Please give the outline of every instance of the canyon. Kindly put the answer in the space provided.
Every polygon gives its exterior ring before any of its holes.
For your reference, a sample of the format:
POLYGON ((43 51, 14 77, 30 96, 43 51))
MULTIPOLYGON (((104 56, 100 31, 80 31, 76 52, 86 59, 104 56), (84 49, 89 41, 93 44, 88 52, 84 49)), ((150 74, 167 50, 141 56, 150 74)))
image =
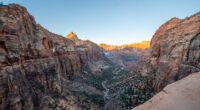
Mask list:
POLYGON ((200 12, 184 19, 173 18, 162 25, 155 33, 150 41, 144 41, 140 43, 131 44, 119 46, 115 46, 106 44, 97 44, 89 40, 81 40, 74 32, 70 32, 66 37, 50 32, 39 24, 37 24, 33 16, 29 14, 26 8, 17 4, 0 5, 0 110, 128 110, 132 109, 137 110, 167 110, 171 109, 178 110, 196 110, 200 109, 200 94, 198 94, 200 90, 199 74, 200 70, 200 12), (168 103, 173 100, 175 103, 168 103))

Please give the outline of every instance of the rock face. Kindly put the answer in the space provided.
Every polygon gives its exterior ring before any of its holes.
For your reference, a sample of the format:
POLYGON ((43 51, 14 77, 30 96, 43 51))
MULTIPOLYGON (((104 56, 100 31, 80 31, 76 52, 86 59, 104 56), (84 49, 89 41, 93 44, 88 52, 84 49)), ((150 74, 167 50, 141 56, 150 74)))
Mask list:
POLYGON ((70 32, 67 36, 66 38, 73 42, 75 47, 75 50, 81 53, 85 52, 84 51, 88 52, 84 54, 89 55, 90 55, 88 59, 91 60, 98 60, 100 58, 104 57, 104 53, 102 48, 101 48, 96 44, 88 40, 82 40, 77 37, 77 35, 72 32, 70 32))
POLYGON ((127 69, 136 71, 142 73, 144 73, 143 70, 146 71, 146 70, 142 68, 144 68, 143 63, 145 63, 149 56, 149 51, 150 41, 141 41, 143 42, 129 44, 117 46, 117 45, 99 44, 100 47, 104 50, 106 57, 112 61, 113 63, 121 66, 127 69))
POLYGON ((148 101, 145 103, 133 109, 134 110, 199 110, 200 106, 199 103, 200 105, 200 82, 199 77, 200 79, 200 73, 194 73, 181 80, 171 84, 166 87, 160 92, 148 101))
POLYGON ((105 52, 105 54, 107 57, 109 59, 115 64, 119 65, 127 69, 136 71, 140 73, 145 73, 141 71, 146 70, 141 68, 144 68, 144 64, 142 63, 146 63, 144 62, 148 59, 149 53, 149 49, 145 49, 131 48, 124 48, 124 49, 108 51, 105 52))
POLYGON ((71 32, 65 37, 68 39, 74 42, 76 42, 78 39, 77 35, 73 32, 71 32))
POLYGON ((112 51, 121 50, 129 48, 133 49, 131 48, 140 49, 146 49, 150 47, 150 41, 141 41, 143 42, 129 44, 117 46, 118 45, 112 45, 104 44, 100 44, 98 45, 106 51, 112 51))
MULTIPOLYGON (((25 8, 20 6, 16 4, 12 4, 4 6, 0 6, 0 110, 18 110, 25 109, 23 110, 44 109, 68 109, 67 106, 70 102, 75 107, 75 98, 70 98, 71 102, 67 96, 66 88, 70 79, 80 71, 82 66, 86 63, 91 60, 98 60, 104 56, 102 51, 95 50, 97 47, 93 48, 94 44, 86 42, 85 45, 88 45, 82 49, 79 48, 71 41, 61 36, 52 33, 48 31, 36 23, 33 17, 29 14, 25 8)), ((76 109, 80 109, 80 105, 76 104, 76 109)))
POLYGON ((173 18, 161 26, 156 32, 153 37, 151 41, 150 52, 151 50, 150 63, 152 72, 155 73, 156 78, 155 81, 154 85, 155 91, 159 91, 165 86, 168 84, 178 80, 194 72, 200 71, 200 13, 198 13, 190 17, 183 19, 173 18))

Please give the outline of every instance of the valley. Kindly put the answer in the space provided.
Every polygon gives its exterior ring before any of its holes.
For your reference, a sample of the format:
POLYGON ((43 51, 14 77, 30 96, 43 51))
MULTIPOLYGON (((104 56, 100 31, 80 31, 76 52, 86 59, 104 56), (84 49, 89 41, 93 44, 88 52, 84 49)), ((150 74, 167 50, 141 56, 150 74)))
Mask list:
POLYGON ((198 105, 200 97, 199 93, 200 89, 198 88, 200 84, 198 80, 200 69, 200 13, 196 13, 190 17, 183 19, 173 18, 162 25, 155 33, 151 41, 144 41, 140 43, 118 46, 114 46, 106 44, 97 44, 89 40, 81 40, 79 36, 72 32, 65 36, 58 35, 50 32, 35 21, 34 17, 30 15, 26 8, 17 4, 0 5, 0 110, 132 110, 148 110, 150 106, 152 110, 154 106, 158 106, 156 102, 160 103, 162 110, 169 110, 168 106, 177 107, 175 110, 180 110, 181 106, 176 106, 172 103, 162 104, 169 101, 165 96, 170 91, 174 94, 166 96, 173 99, 178 95, 177 104, 190 104, 189 108, 192 110, 198 110, 200 106, 198 105), (187 102, 182 102, 181 97, 185 101, 187 97, 195 100, 187 102), (184 94, 184 91, 189 94, 184 94), (160 102, 158 97, 161 97, 160 102), (176 94, 176 87, 178 89, 176 94), (183 95, 178 94, 183 93, 183 95))

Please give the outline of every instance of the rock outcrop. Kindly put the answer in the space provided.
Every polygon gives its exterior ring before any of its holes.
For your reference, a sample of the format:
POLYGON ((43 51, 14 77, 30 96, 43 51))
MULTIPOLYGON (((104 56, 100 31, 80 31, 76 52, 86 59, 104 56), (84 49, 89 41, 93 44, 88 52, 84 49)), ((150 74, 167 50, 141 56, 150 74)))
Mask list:
POLYGON ((99 44, 100 47, 104 50, 105 54, 110 61, 111 61, 115 64, 119 65, 127 69, 136 71, 142 73, 146 73, 142 71, 144 70, 145 72, 146 70, 142 68, 144 68, 144 64, 148 58, 149 54, 149 51, 150 41, 141 41, 143 42, 129 44, 117 46, 117 45, 99 44))
POLYGON ((77 36, 74 32, 70 32, 66 37, 68 39, 74 42, 77 42, 75 41, 79 40, 77 36))
POLYGON ((166 87, 160 92, 152 98, 145 103, 139 106, 134 108, 133 110, 199 110, 200 106, 199 103, 200 105, 200 73, 194 73, 182 79, 181 80, 171 84, 166 87))
POLYGON ((116 46, 118 45, 115 45, 103 44, 104 43, 100 44, 98 45, 106 51, 113 51, 127 49, 134 49, 132 48, 137 49, 146 49, 150 47, 150 41, 141 41, 143 42, 128 44, 116 46))
POLYGON ((86 63, 91 60, 97 60, 103 57, 103 52, 95 49, 98 47, 93 48, 93 44, 90 42, 86 42, 85 45, 91 45, 85 47, 82 49, 78 48, 73 42, 61 36, 52 33, 48 31, 41 26, 36 23, 33 17, 29 14, 25 8, 15 4, 0 6, 0 110, 18 110, 49 109, 47 110, 56 109, 67 109, 70 104, 77 108, 75 109, 80 109, 80 105, 75 97, 69 95, 67 89, 69 80, 73 79, 73 76, 80 71, 82 66, 86 63))
POLYGON ((188 17, 184 19, 173 18, 161 26, 156 32, 153 37, 151 41, 150 52, 151 50, 150 62, 149 62, 151 66, 151 73, 155 73, 156 78, 155 81, 154 85, 155 91, 159 91, 168 84, 178 80, 194 72, 200 71, 200 13, 198 13, 190 17, 188 17))
POLYGON ((71 32, 67 35, 67 36, 66 38, 73 42, 75 47, 75 50, 81 53, 84 53, 84 51, 88 52, 84 54, 89 55, 90 55, 88 59, 93 60, 98 60, 100 58, 104 57, 104 53, 102 48, 101 48, 96 44, 88 40, 83 40, 79 39, 75 33, 71 32))
POLYGON ((146 61, 147 60, 148 60, 149 53, 149 49, 145 49, 129 48, 124 48, 124 49, 108 51, 105 52, 105 54, 107 57, 109 59, 115 64, 119 65, 127 69, 136 71, 140 73, 146 73, 142 71, 146 69, 143 69, 143 68, 146 61))

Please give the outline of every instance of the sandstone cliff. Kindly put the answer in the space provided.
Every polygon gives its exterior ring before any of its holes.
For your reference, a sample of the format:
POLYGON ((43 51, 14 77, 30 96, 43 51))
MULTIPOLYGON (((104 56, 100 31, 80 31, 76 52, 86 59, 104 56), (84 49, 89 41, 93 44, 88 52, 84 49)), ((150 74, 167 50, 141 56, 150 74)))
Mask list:
POLYGON ((77 35, 73 32, 71 32, 65 37, 68 39, 74 42, 77 42, 75 41, 79 40, 77 35))
MULTIPOLYGON (((97 60, 103 57, 103 52, 99 51, 94 51, 93 46, 84 47, 84 49, 80 49, 71 41, 61 36, 52 33, 48 31, 41 26, 36 23, 33 17, 29 14, 25 8, 15 4, 0 6, 0 86, 0 110, 18 110, 22 109, 26 110, 41 109, 68 109, 70 103, 76 109, 80 109, 80 103, 78 106, 78 99, 72 95, 70 96, 68 90, 73 90, 73 85, 70 89, 70 79, 79 72, 84 64, 91 60, 97 60)), ((95 45, 90 43, 86 42, 85 45, 95 45)), ((87 105, 89 106, 93 103, 92 103, 87 105)))
MULTIPOLYGON (((110 81, 111 88, 109 90, 121 95, 118 97, 113 99, 110 106, 111 106, 113 110, 119 109, 119 110, 123 109, 123 107, 134 107, 145 102, 149 98, 154 94, 160 91, 169 84, 179 80, 183 78, 192 73, 200 71, 200 12, 190 17, 183 19, 173 18, 161 26, 156 32, 153 37, 151 41, 151 45, 149 49, 150 55, 145 56, 147 61, 143 60, 141 61, 147 63, 136 63, 140 68, 141 71, 137 71, 135 67, 133 69, 135 73, 129 72, 131 73, 126 72, 121 76, 116 76, 110 81), (138 77, 137 72, 143 76, 138 77), (119 104, 124 104, 120 109, 119 104), (123 87, 127 87, 129 89, 123 89, 123 87)), ((197 80, 199 78, 193 78, 199 76, 195 75, 188 79, 195 80, 193 81, 184 82, 180 81, 180 87, 176 86, 166 90, 165 88, 163 93, 161 91, 161 98, 164 100, 160 100, 160 95, 158 94, 155 99, 153 98, 154 102, 150 101, 135 110, 144 110, 148 109, 157 110, 182 109, 183 106, 187 110, 193 107, 194 110, 198 110, 199 96, 196 92, 193 95, 193 91, 198 91, 199 83, 197 80), (185 107, 180 104, 192 104, 185 107), (167 95, 164 94, 165 90, 167 91, 167 95), (167 103, 171 101, 174 101, 174 103, 167 103), (195 99, 193 102, 190 98, 195 99), (182 97, 181 94, 183 91, 187 93, 182 93, 182 97), (178 105, 176 105, 176 100, 177 102, 178 105), (189 88, 188 92, 186 90, 189 88)))
MULTIPOLYGON (((148 56, 142 56, 136 52, 133 54, 129 52, 130 47, 124 46, 118 47, 123 50, 121 55, 125 61, 129 56, 124 57, 124 52, 134 58, 140 59, 133 66, 133 71, 127 70, 120 66, 117 66, 104 57, 103 49, 99 48, 96 44, 88 40, 82 40, 78 38, 76 34, 72 32, 65 38, 62 36, 51 33, 35 22, 34 18, 29 14, 25 8, 15 4, 0 6, 0 109, 5 110, 18 110, 22 109, 29 110, 61 110, 79 110, 84 109, 97 110, 105 108, 113 110, 120 109, 128 109, 144 102, 154 95, 154 91, 160 91, 165 86, 184 77, 193 72, 200 71, 200 12, 188 18, 181 20, 177 18, 174 18, 161 26, 155 34, 151 42, 150 53, 150 58, 147 65, 143 64, 147 60, 148 56), (140 67, 136 67, 139 71, 135 70, 135 65, 140 67), (142 73, 150 73, 148 74, 141 74, 142 73), (102 91, 106 89, 104 93, 102 91)), ((144 47, 150 42, 146 42, 145 45, 139 45, 139 47, 144 47)), ((131 48, 135 46, 133 44, 131 48)))
POLYGON ((146 49, 150 47, 150 41, 141 41, 143 42, 129 44, 121 45, 117 46, 117 45, 101 44, 98 45, 106 51, 112 51, 121 50, 129 48, 142 49, 146 49))
POLYGON ((145 103, 139 106, 134 108, 133 110, 199 110, 200 106, 199 103, 200 105, 200 82, 199 77, 200 79, 200 73, 193 73, 187 77, 182 79, 181 80, 171 84, 166 87, 160 92, 152 98, 145 103))
POLYGON ((101 48, 96 44, 88 40, 83 40, 79 39, 75 33, 71 32, 67 35, 67 36, 66 38, 74 43, 75 49, 77 51, 83 53, 84 51, 88 51, 87 52, 86 54, 90 55, 88 59, 93 60, 98 60, 100 58, 104 57, 103 49, 101 48))
POLYGON ((107 57, 109 59, 115 64, 119 65, 130 70, 133 70, 142 73, 144 67, 143 66, 145 62, 148 58, 149 54, 149 51, 150 41, 141 41, 143 42, 129 44, 117 46, 117 45, 99 44, 100 47, 104 50, 105 54, 107 57))
POLYGON ((156 32, 153 37, 151 41, 150 52, 151 53, 150 57, 151 73, 155 73, 156 78, 155 80, 154 87, 156 91, 158 91, 168 84, 178 80, 194 72, 200 71, 200 13, 198 13, 190 17, 188 17, 184 19, 173 18, 161 26, 156 32))

